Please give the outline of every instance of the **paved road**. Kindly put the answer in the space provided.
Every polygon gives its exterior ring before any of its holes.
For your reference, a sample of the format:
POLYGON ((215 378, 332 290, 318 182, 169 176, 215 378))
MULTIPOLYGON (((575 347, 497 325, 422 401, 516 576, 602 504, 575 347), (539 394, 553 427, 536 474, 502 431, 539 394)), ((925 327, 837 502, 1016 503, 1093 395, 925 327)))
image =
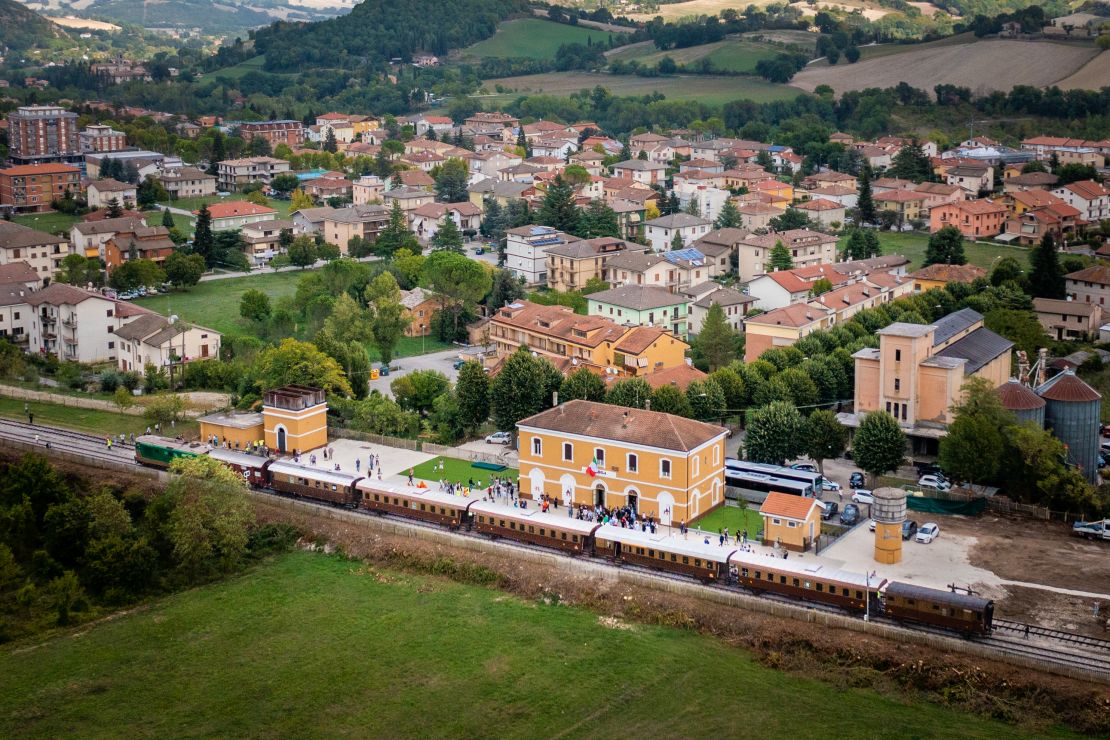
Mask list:
POLYGON ((371 380, 369 384, 371 390, 376 390, 388 397, 394 397, 390 388, 391 382, 398 377, 417 370, 436 370, 442 372, 453 382, 458 378, 458 371, 453 368, 453 364, 462 348, 458 347, 449 350, 397 359, 393 361, 389 376, 380 377, 376 380, 371 380))

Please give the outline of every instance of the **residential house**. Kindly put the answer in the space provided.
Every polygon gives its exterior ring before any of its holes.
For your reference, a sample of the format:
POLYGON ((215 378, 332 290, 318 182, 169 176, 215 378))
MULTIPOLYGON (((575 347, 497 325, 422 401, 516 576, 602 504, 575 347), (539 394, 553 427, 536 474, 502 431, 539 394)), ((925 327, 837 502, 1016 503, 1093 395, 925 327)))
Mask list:
POLYGON ((111 201, 115 200, 116 204, 122 207, 131 207, 137 202, 137 187, 130 183, 119 182, 113 178, 91 181, 86 188, 86 196, 89 208, 96 208, 108 207, 111 201))
POLYGON ((858 182, 857 178, 851 175, 831 170, 826 170, 806 176, 802 181, 802 187, 809 190, 813 190, 832 186, 843 187, 858 192, 858 182))
POLYGON ((217 178, 195 167, 179 167, 162 171, 158 178, 172 199, 203 197, 215 195, 216 191, 217 178))
POLYGON ((652 249, 658 253, 669 249, 674 246, 676 235, 684 246, 688 245, 707 234, 711 230, 712 222, 703 218, 680 212, 650 220, 645 223, 646 230, 645 235, 652 249))
POLYGON ((650 285, 675 290, 684 282, 679 275, 680 271, 660 254, 648 251, 644 252, 625 251, 609 257, 604 264, 606 282, 613 286, 632 285, 650 285))
POLYGON ((902 225, 919 220, 925 220, 929 217, 925 205, 927 196, 914 190, 901 189, 888 191, 874 195, 874 203, 878 209, 893 212, 896 217, 896 223, 902 225))
POLYGON ((961 202, 968 199, 970 194, 958 185, 949 185, 942 183, 921 182, 912 189, 925 196, 924 207, 927 210, 939 205, 961 202))
POLYGON ((709 310, 714 304, 720 305, 725 316, 726 323, 738 332, 744 332, 744 317, 754 306, 756 299, 733 288, 720 286, 717 282, 706 282, 686 289, 684 293, 692 299, 689 310, 687 331, 691 335, 697 335, 700 331, 709 310))
POLYGON ((738 205, 737 209, 741 216, 744 227, 752 230, 769 229, 771 220, 777 218, 785 213, 784 208, 763 203, 749 203, 738 205))
POLYGON ((953 420, 953 408, 962 397, 965 384, 970 377, 982 377, 997 389, 1010 377, 1012 343, 983 326, 983 316, 971 309, 961 309, 929 325, 896 322, 878 331, 880 346, 856 351, 854 413, 838 413, 839 421, 855 429, 866 413, 883 410, 893 415, 910 439, 913 455, 936 454, 939 439, 953 420))
POLYGON ((548 280, 548 262, 547 249, 568 244, 575 239, 562 232, 547 226, 530 225, 511 229, 506 232, 506 261, 505 268, 529 286, 546 284, 548 280))
POLYGON ((656 326, 666 329, 674 335, 685 339, 688 331, 689 297, 681 293, 674 293, 661 287, 638 285, 627 285, 588 294, 588 315, 600 316, 626 326, 656 326))
POLYGON ((269 184, 276 175, 290 171, 290 165, 288 161, 264 156, 236 159, 217 162, 217 181, 221 190, 230 191, 237 190, 248 184, 258 182, 269 184))
POLYGON ((411 290, 401 291, 401 304, 404 308, 404 315, 408 320, 404 333, 408 337, 428 336, 431 331, 431 322, 434 314, 440 307, 440 299, 438 295, 422 288, 418 287, 411 290))
POLYGON ((293 232, 295 223, 291 220, 269 220, 248 224, 241 229, 241 237, 245 247, 245 252, 253 265, 266 265, 273 257, 282 252, 280 243, 282 231, 293 232))
POLYGON ((1089 180, 1074 182, 1052 190, 1053 195, 1057 196, 1070 206, 1077 209, 1080 213, 1080 218, 1088 222, 1097 223, 1102 220, 1110 218, 1110 191, 1099 183, 1089 180))
POLYGON ((841 225, 846 222, 846 207, 841 203, 821 198, 816 198, 796 205, 795 208, 805 214, 812 220, 822 227, 829 227, 833 224, 841 225))
POLYGON ((691 521, 724 502, 724 443, 728 433, 726 429, 682 417, 640 409, 626 408, 576 399, 519 421, 521 493, 534 499, 549 498, 561 500, 567 509, 578 506, 628 507, 639 514, 651 516, 665 526, 691 521))
POLYGON ((1067 298, 1073 302, 1098 305, 1105 311, 1110 311, 1107 299, 1110 295, 1110 266, 1096 265, 1065 275, 1067 298))
POLYGON ((301 188, 305 193, 319 202, 333 198, 346 199, 351 199, 353 191, 353 183, 344 177, 329 177, 326 176, 307 180, 301 182, 301 188))
POLYGON ((430 240, 435 234, 446 219, 451 219, 460 231, 466 234, 476 234, 480 227, 482 208, 468 201, 456 203, 430 203, 413 210, 411 214, 412 228, 418 239, 425 240, 430 240))
POLYGON ((410 188, 403 187, 387 190, 384 195, 384 202, 386 206, 391 208, 395 201, 406 214, 410 214, 417 209, 434 201, 434 195, 429 191, 419 188, 410 188))
POLYGON ((1079 210, 1062 202, 1039 207, 1023 212, 1020 216, 1012 217, 1006 221, 1006 236, 1010 240, 1026 246, 1040 243, 1045 234, 1050 234, 1058 241, 1074 236, 1077 228, 1084 223, 1079 210))
POLYGON ((292 147, 299 147, 303 145, 305 138, 303 122, 295 120, 276 120, 272 121, 243 122, 238 127, 239 136, 245 141, 250 142, 257 138, 267 141, 271 149, 282 144, 292 147))
POLYGON ((27 303, 27 297, 43 285, 41 280, 33 268, 28 263, 20 261, 0 265, 0 336, 25 350, 28 342, 32 319, 30 307, 27 303))
POLYGON ((812 200, 820 199, 839 204, 846 209, 855 208, 858 202, 858 193, 856 189, 834 184, 830 184, 804 191, 798 191, 799 196, 807 196, 812 200))
POLYGON ((816 307, 806 303, 796 303, 745 319, 745 362, 753 362, 765 351, 772 348, 791 346, 804 337, 818 330, 830 328, 835 322, 835 311, 829 308, 816 307))
POLYGON ((994 185, 993 168, 986 166, 959 166, 946 170, 946 183, 950 185, 957 185, 973 194, 993 191, 994 185))
MULTIPOLYGON (((225 201, 208 205, 207 209, 211 217, 211 231, 220 231, 238 229, 249 224, 276 219, 277 211, 272 208, 255 204, 248 201, 225 201)), ((193 211, 195 216, 200 211, 193 211)))
POLYGON ((1105 141, 1093 141, 1060 137, 1040 136, 1022 141, 1021 146, 1022 150, 1031 151, 1038 160, 1049 162, 1054 155, 1060 164, 1075 163, 1100 167, 1104 165, 1107 152, 1110 147, 1105 141))
POLYGON ((519 120, 511 115, 499 112, 479 112, 465 119, 463 125, 475 134, 493 135, 500 136, 503 129, 508 128, 514 129, 519 126, 519 120))
POLYGON ((1030 172, 1015 175, 1004 179, 1004 191, 1008 193, 1017 191, 1032 190, 1050 190, 1055 187, 1059 179, 1056 175, 1046 172, 1030 172))
POLYGON ((199 325, 177 321, 175 316, 168 318, 156 313, 148 313, 137 317, 115 331, 117 366, 122 371, 142 372, 147 365, 163 368, 199 360, 218 358, 222 336, 219 332, 199 325))
POLYGON ((1055 204, 1067 204, 1063 200, 1049 191, 1036 189, 1038 190, 1015 191, 1006 193, 1002 200, 1010 207, 1011 216, 1018 217, 1027 211, 1055 204))
POLYGON ((937 263, 927 266, 910 273, 908 277, 913 281, 913 293, 921 293, 935 288, 942 289, 950 283, 959 283, 970 284, 980 278, 986 277, 987 273, 983 268, 969 264, 960 265, 942 264, 937 263))
POLYGON ((372 243, 390 222, 390 209, 382 205, 366 205, 339 208, 330 208, 319 213, 319 232, 322 233, 326 242, 339 246, 341 253, 345 255, 348 253, 348 244, 352 238, 357 237, 372 243))
POLYGON ((76 223, 71 227, 69 240, 72 244, 72 251, 87 257, 104 259, 104 246, 118 234, 134 233, 139 229, 147 228, 145 221, 140 215, 101 219, 76 223))
POLYGON ((524 160, 519 155, 500 150, 492 150, 475 154, 470 160, 470 170, 472 175, 481 175, 488 178, 498 179, 500 171, 507 168, 522 164, 524 160))
POLYGON ((955 226, 965 238, 972 240, 996 236, 1004 230, 1009 211, 1005 204, 987 199, 962 201, 936 206, 929 210, 930 232, 934 233, 947 226, 955 226))
POLYGON ((50 354, 62 361, 73 361, 85 363, 115 362, 117 354, 115 331, 137 316, 149 313, 146 309, 109 299, 102 295, 62 283, 54 283, 27 296, 26 300, 31 316, 28 350, 35 354, 50 354))
POLYGON ((709 375, 688 364, 684 364, 663 370, 656 371, 642 376, 643 380, 649 384, 653 390, 657 389, 665 385, 674 387, 681 391, 685 392, 690 384, 695 381, 704 381, 709 375))
POLYGON ((568 133, 547 135, 530 140, 530 147, 533 154, 539 156, 546 156, 559 158, 563 161, 571 154, 578 150, 577 135, 568 133))
POLYGON ((62 199, 67 191, 75 196, 80 193, 80 169, 71 165, 54 163, 17 165, 0 170, 0 206, 14 212, 42 212, 51 210, 53 201, 62 199))
POLYGON ((824 264, 776 271, 760 275, 749 281, 746 286, 748 295, 754 299, 755 307, 766 311, 784 307, 796 303, 808 301, 812 295, 814 284, 820 280, 827 280, 834 288, 848 284, 852 279, 838 271, 830 264, 824 264))
POLYGON ((666 179, 666 164, 644 160, 634 159, 613 164, 610 168, 614 177, 625 179, 648 185, 662 184, 666 179))
POLYGON ((646 219, 646 207, 644 203, 617 197, 606 198, 607 205, 613 210, 617 217, 620 233, 625 239, 642 238, 644 229, 644 223, 646 219))
POLYGON ((771 252, 779 241, 789 250, 795 269, 835 263, 837 256, 837 237, 808 229, 794 229, 781 232, 772 231, 765 234, 749 234, 738 244, 738 274, 741 281, 746 282, 766 272, 771 252))
POLYGON ((1043 298, 1033 298, 1033 308, 1041 325, 1049 336, 1056 340, 1074 340, 1085 341, 1098 337, 1103 318, 1103 307, 1097 304, 1067 300, 1059 300, 1043 298))
POLYGON ((489 328, 491 341, 502 359, 525 345, 530 351, 549 360, 565 374, 583 366, 600 374, 618 377, 639 377, 655 371, 685 364, 686 342, 663 329, 655 327, 626 327, 599 316, 582 316, 563 306, 548 306, 521 301, 500 308, 492 315, 489 328))
POLYGON ((355 205, 382 204, 385 192, 385 183, 378 177, 374 175, 364 175, 352 183, 352 201, 355 205))
POLYGON ((109 274, 126 261, 141 259, 149 260, 161 266, 177 247, 170 237, 168 228, 161 226, 147 226, 141 222, 136 222, 141 224, 130 229, 117 231, 106 241, 100 251, 100 256, 109 274))
POLYGON ((486 178, 471 184, 467 188, 470 202, 479 207, 485 208, 485 199, 489 198, 496 201, 503 208, 507 207, 512 200, 527 200, 536 196, 538 191, 532 184, 499 180, 491 178, 486 178))
POLYGON ((37 275, 41 286, 47 285, 61 267, 62 259, 74 250, 66 238, 23 226, 10 221, 0 220, 0 269, 8 265, 24 263, 37 275))
POLYGON ((546 271, 548 287, 554 291, 565 292, 580 290, 591 280, 604 280, 606 263, 612 256, 627 252, 643 252, 647 247, 620 239, 607 237, 585 240, 569 240, 544 249, 547 259, 546 271))

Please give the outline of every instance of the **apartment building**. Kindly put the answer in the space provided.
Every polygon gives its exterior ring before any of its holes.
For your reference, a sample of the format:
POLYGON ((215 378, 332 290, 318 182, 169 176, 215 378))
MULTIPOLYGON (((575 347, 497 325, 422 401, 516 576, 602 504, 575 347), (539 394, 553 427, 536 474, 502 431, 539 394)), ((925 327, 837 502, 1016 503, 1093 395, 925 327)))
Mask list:
POLYGON ((301 121, 291 120, 276 120, 272 121, 248 122, 240 124, 238 129, 240 137, 249 142, 257 138, 266 140, 272 149, 280 144, 284 144, 290 147, 299 147, 303 145, 305 137, 304 128, 301 121))
POLYGON ((261 156, 221 161, 217 164, 217 175, 218 185, 221 190, 230 191, 238 190, 244 185, 258 181, 268 185, 276 175, 290 171, 289 161, 269 157, 261 156))
POLYGON ((676 336, 686 339, 688 332, 688 318, 690 311, 690 298, 682 293, 673 293, 663 288, 643 285, 627 285, 588 294, 588 315, 602 317, 626 326, 655 326, 663 328, 676 336))
POLYGON ((89 207, 95 209, 108 207, 113 199, 118 205, 123 206, 127 204, 134 205, 137 200, 137 186, 130 183, 121 182, 112 178, 91 181, 86 188, 86 197, 89 207))
POLYGON ((1039 322, 1049 336, 1057 340, 1073 340, 1084 341, 1098 336, 1103 320, 1103 307, 1092 303, 1042 298, 1033 298, 1033 308, 1039 322))
MULTIPOLYGON (((277 211, 266 206, 262 206, 246 201, 227 201, 211 204, 207 208, 211 218, 211 231, 219 231, 239 229, 247 225, 276 219, 277 211)), ((193 211, 195 216, 200 211, 193 211)))
POLYGON ((750 234, 737 244, 739 280, 748 281, 766 272, 772 249, 780 240, 789 251, 795 268, 801 268, 836 263, 836 253, 837 237, 808 229, 795 229, 781 232, 771 231, 762 235, 750 234))
POLYGON ((850 283, 852 278, 839 272, 832 265, 813 265, 808 267, 777 271, 761 275, 747 283, 747 292, 755 301, 755 307, 767 311, 809 300, 812 294, 814 285, 818 280, 827 280, 834 288, 850 283))
POLYGON ((594 239, 569 241, 547 248, 547 284, 550 289, 562 292, 580 290, 592 279, 605 280, 605 264, 611 257, 627 252, 642 252, 647 248, 642 245, 611 237, 603 237, 594 239))
POLYGON ((677 213, 650 220, 645 222, 645 236, 653 251, 662 252, 670 249, 675 243, 676 235, 680 238, 683 246, 688 246, 698 239, 708 234, 713 227, 712 221, 685 213, 677 213))
POLYGON ((357 236, 365 240, 374 241, 389 223, 390 210, 383 205, 365 205, 339 209, 330 208, 322 213, 320 219, 320 230, 326 242, 336 244, 345 256, 348 252, 348 244, 350 239, 357 236))
POLYGON ((29 295, 42 286, 41 280, 36 272, 25 262, 15 262, 0 265, 0 336, 25 349, 28 342, 31 322, 31 310, 26 301, 29 295))
POLYGON ((15 165, 29 165, 39 163, 75 163, 80 161, 82 152, 78 142, 77 115, 59 106, 49 105, 20 106, 7 116, 9 150, 8 157, 15 165))
POLYGON ((465 201, 457 203, 429 203, 412 211, 411 218, 412 229, 418 239, 429 240, 435 236, 441 226, 450 218, 461 233, 475 235, 481 225, 482 209, 469 201, 465 201))
POLYGON ((26 302, 31 312, 31 323, 28 350, 33 353, 52 354, 62 361, 73 361, 85 363, 116 362, 118 346, 115 331, 138 316, 148 314, 147 310, 72 286, 61 283, 54 283, 28 296, 26 302))
POLYGON ((142 372, 147 365, 163 368, 199 360, 218 358, 222 335, 214 330, 197 325, 178 321, 173 317, 167 317, 154 313, 149 313, 137 317, 115 331, 117 365, 120 370, 142 372))
POLYGON ((1057 196, 1070 206, 1076 208, 1080 213, 1080 217, 1088 222, 1097 223, 1102 220, 1110 218, 1110 192, 1102 184, 1088 180, 1075 182, 1052 190, 1053 195, 1057 196))
POLYGON ((193 167, 180 167, 164 170, 158 177, 172 199, 215 196, 217 178, 200 169, 193 167))
POLYGON ((1077 303, 1082 303, 1098 305, 1104 310, 1109 311, 1107 298, 1110 297, 1110 267, 1102 265, 1096 265, 1065 275, 1067 298, 1077 303))
POLYGON ((547 226, 531 225, 511 229, 506 232, 506 261, 505 268, 515 276, 522 279, 527 286, 547 284, 548 248, 566 245, 575 239, 562 232, 547 226))
POLYGON ((49 284, 61 266, 62 259, 74 250, 66 238, 26 227, 9 221, 0 220, 0 267, 17 264, 26 264, 36 275, 41 286, 49 284))
POLYGON ((82 153, 99 152, 99 153, 120 151, 127 148, 126 134, 116 130, 108 125, 94 125, 89 125, 78 134, 79 148, 82 153))
POLYGON ((282 251, 280 243, 282 231, 293 232, 294 224, 292 220, 269 220, 246 225, 241 230, 241 238, 246 246, 244 251, 255 265, 261 265, 268 264, 271 259, 282 251))
POLYGON ((0 170, 0 205, 14 212, 42 212, 51 210, 51 202, 62 199, 68 190, 75 196, 80 193, 80 169, 71 165, 56 163, 18 165, 0 170))
POLYGON ((1000 234, 1004 229, 1010 211, 1005 204, 984 199, 982 200, 966 200, 953 203, 948 203, 931 208, 929 212, 930 232, 934 233, 947 226, 955 226, 966 239, 988 238, 1000 234))

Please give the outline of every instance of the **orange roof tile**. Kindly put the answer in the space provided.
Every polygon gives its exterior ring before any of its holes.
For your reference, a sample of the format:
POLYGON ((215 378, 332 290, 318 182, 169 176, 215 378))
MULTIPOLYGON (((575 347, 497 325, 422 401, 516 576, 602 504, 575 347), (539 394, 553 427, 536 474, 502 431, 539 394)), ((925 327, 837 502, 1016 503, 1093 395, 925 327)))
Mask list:
POLYGON ((770 492, 760 508, 760 514, 773 516, 800 521, 805 521, 812 510, 817 504, 816 499, 786 493, 770 492))

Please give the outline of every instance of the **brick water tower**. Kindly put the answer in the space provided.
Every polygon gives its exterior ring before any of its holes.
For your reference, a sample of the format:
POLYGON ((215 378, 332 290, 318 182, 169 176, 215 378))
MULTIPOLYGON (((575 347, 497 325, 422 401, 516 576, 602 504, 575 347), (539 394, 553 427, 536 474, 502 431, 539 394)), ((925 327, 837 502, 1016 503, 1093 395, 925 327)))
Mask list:
POLYGON ((897 488, 885 487, 874 490, 874 502, 871 506, 871 517, 876 521, 875 536, 874 557, 877 562, 885 564, 901 563, 902 555, 902 525, 906 517, 906 491, 897 488))

